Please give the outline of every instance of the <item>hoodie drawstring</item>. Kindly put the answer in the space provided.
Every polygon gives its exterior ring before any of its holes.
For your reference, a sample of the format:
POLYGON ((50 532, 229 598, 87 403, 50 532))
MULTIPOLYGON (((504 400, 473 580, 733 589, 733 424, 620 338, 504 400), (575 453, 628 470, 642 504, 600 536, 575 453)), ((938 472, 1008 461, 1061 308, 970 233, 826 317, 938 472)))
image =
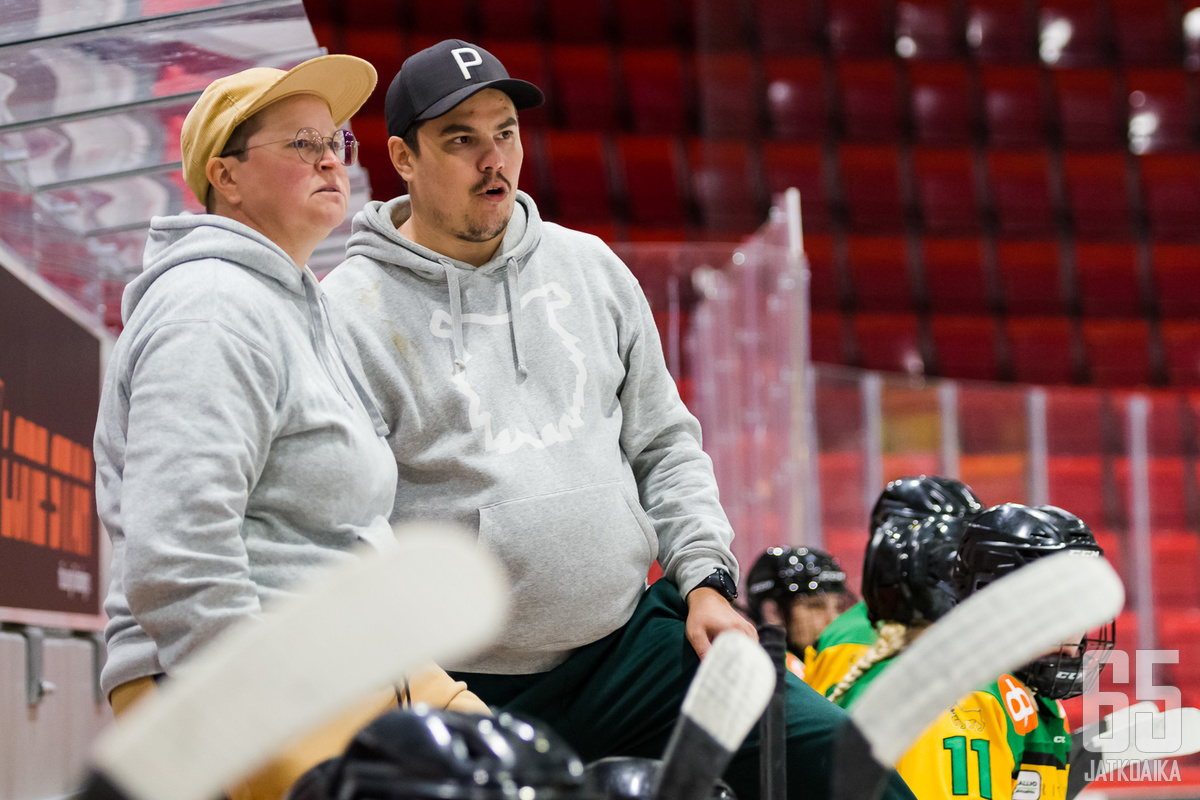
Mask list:
POLYGON ((510 325, 517 371, 522 379, 527 378, 528 370, 523 360, 518 315, 521 303, 520 298, 518 280, 518 266, 515 258, 511 257, 507 260, 506 269, 506 277, 509 301, 509 311, 510 325))
POLYGON ((444 269, 448 284, 451 321, 451 335, 454 353, 454 363, 457 371, 463 371, 466 365, 465 350, 463 342, 461 287, 456 268, 449 261, 439 261, 444 269))

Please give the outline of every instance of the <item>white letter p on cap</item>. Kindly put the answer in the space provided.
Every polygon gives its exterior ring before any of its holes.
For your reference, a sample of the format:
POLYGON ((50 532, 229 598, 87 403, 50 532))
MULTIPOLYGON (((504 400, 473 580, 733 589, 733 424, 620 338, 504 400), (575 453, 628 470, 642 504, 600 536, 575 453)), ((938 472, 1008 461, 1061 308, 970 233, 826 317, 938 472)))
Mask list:
POLYGON ((469 72, 469 67, 481 65, 482 61, 480 54, 472 48, 459 48, 452 50, 452 55, 458 64, 465 80, 470 80, 471 76, 469 72), (469 54, 474 59, 469 61, 464 60, 464 54, 469 54))

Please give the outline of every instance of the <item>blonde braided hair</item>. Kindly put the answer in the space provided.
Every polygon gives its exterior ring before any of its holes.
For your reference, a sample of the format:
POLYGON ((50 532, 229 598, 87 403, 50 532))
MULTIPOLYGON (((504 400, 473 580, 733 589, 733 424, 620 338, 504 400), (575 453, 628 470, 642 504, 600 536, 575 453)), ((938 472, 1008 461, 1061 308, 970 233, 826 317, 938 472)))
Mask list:
POLYGON ((858 679, 874 665, 902 651, 928 627, 929 623, 921 622, 911 625, 895 622, 885 622, 878 628, 878 638, 859 658, 851 667, 843 678, 828 696, 829 701, 835 702, 851 689, 858 679))

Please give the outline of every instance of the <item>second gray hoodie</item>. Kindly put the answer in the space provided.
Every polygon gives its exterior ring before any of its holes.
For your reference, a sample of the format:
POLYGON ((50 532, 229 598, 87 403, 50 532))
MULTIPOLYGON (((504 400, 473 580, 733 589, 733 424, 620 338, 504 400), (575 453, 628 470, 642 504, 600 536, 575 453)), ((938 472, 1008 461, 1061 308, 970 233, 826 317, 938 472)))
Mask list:
POLYGON ((395 463, 382 436, 387 431, 357 378, 348 370, 334 338, 320 286, 307 266, 301 269, 273 242, 240 222, 214 215, 183 215, 153 219, 143 273, 126 287, 122 306, 125 327, 113 350, 103 386, 95 440, 98 512, 113 542, 111 583, 106 600, 108 660, 101 677, 105 692, 136 678, 173 671, 195 651, 237 621, 252 617, 315 570, 352 557, 351 550, 365 543, 381 548, 395 545, 387 517, 395 494, 395 463))
POLYGON ((386 423, 400 474, 392 520, 449 519, 477 531, 482 544, 501 558, 512 582, 514 612, 498 645, 478 657, 447 667, 472 672, 516 674, 546 671, 561 662, 572 649, 596 641, 626 623, 641 596, 650 564, 657 558, 667 575, 685 594, 719 566, 738 576, 729 546, 734 534, 720 505, 710 459, 701 449, 699 424, 683 404, 666 366, 651 310, 632 272, 598 238, 541 221, 531 198, 518 191, 515 212, 496 257, 479 268, 441 255, 404 238, 397 229, 409 217, 409 198, 370 203, 355 218, 347 259, 322 282, 341 319, 386 423))

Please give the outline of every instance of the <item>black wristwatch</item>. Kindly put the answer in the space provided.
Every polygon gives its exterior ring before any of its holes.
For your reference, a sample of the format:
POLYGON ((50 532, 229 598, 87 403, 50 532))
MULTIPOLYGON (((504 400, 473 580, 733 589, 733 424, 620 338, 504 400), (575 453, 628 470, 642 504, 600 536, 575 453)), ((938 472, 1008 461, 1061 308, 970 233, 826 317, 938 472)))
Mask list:
POLYGON ((738 594, 736 585, 728 571, 722 568, 716 568, 713 573, 700 582, 695 588, 704 587, 714 589, 731 602, 737 599, 738 594))

